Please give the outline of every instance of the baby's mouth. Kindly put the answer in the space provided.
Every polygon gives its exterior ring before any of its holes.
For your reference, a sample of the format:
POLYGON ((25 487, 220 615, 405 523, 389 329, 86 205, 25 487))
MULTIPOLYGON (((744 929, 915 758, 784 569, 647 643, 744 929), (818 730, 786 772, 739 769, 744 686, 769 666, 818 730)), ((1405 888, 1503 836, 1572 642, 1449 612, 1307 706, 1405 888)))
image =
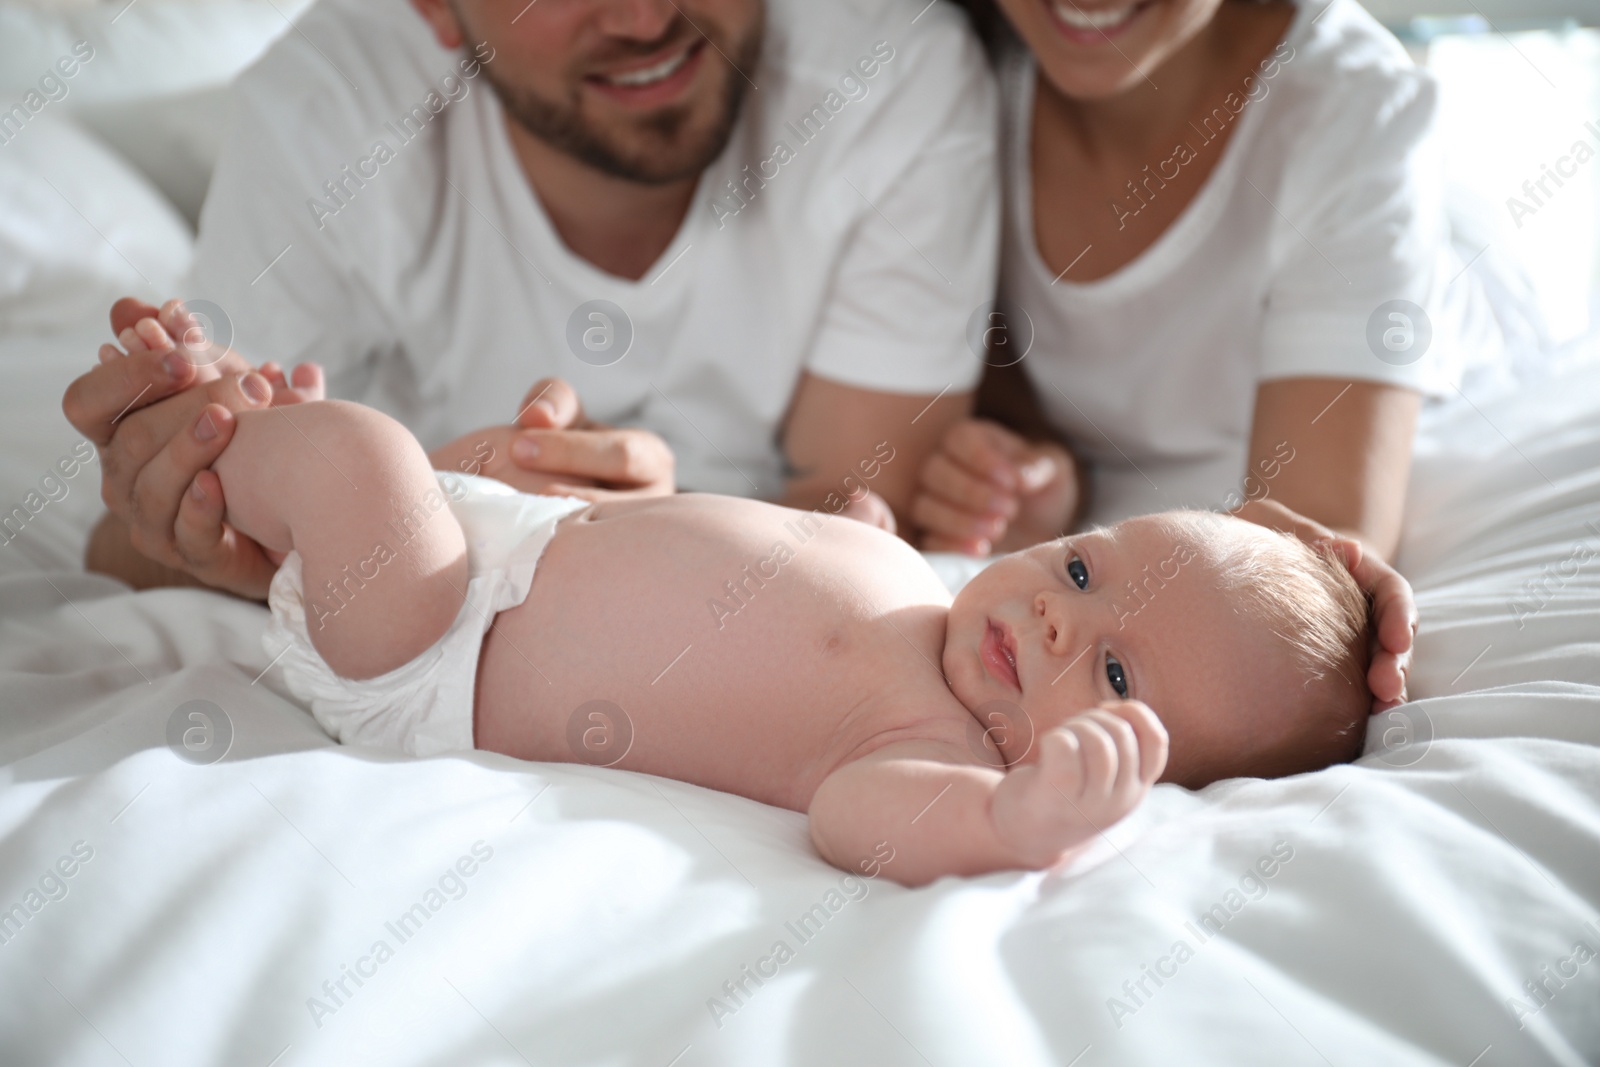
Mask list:
POLYGON ((987 619, 986 629, 979 646, 980 659, 991 676, 1021 693, 1022 689, 1017 668, 1014 642, 1008 628, 992 619, 987 619))

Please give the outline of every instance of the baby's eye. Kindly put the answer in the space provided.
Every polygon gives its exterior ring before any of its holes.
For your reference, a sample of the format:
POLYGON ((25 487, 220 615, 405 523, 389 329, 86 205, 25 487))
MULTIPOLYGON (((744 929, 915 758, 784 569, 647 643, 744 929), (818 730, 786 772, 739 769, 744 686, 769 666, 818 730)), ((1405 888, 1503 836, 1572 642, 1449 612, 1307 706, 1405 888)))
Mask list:
POLYGON ((1089 576, 1086 567, 1079 557, 1071 557, 1066 566, 1066 571, 1069 577, 1078 588, 1087 589, 1089 576))
POLYGON ((1106 659, 1106 671, 1107 677, 1114 691, 1121 697, 1125 699, 1129 696, 1126 677, 1123 667, 1114 656, 1107 654, 1106 659))

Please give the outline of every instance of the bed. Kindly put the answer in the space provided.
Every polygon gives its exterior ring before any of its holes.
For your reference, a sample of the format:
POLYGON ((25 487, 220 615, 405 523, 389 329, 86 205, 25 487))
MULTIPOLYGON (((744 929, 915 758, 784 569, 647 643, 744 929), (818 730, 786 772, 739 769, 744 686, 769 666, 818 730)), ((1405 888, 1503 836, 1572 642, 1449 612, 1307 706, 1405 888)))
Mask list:
POLYGON ((840 874, 813 854, 801 815, 683 784, 606 768, 524 763, 486 753, 419 761, 334 746, 288 694, 261 644, 264 608, 188 589, 136 594, 79 566, 86 532, 100 511, 97 468, 59 412, 61 390, 92 360, 110 295, 168 293, 186 263, 188 231, 169 201, 77 119, 45 113, 0 155, 0 204, 29 204, 29 218, 1 208, 0 281, 0 485, 0 699, 0 1064, 199 1064, 876 1065, 1235 1063, 1520 1065, 1600 1063, 1600 339, 1582 339, 1516 383, 1479 387, 1429 410, 1414 469, 1400 564, 1416 586, 1422 621, 1409 704, 1375 720, 1359 762, 1281 781, 1233 780, 1193 793, 1169 786, 1068 868, 943 881, 920 891, 840 874), (76 219, 32 180, 47 175, 76 219))

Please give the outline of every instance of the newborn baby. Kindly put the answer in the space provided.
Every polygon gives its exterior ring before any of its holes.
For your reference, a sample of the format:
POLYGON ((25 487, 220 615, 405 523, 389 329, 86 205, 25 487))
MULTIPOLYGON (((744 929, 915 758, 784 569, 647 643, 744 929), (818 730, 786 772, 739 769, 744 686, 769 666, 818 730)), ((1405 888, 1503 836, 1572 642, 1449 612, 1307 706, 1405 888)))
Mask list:
POLYGON ((916 550, 872 524, 705 493, 598 503, 517 493, 498 481, 434 472, 421 445, 394 419, 354 403, 321 401, 238 413, 234 438, 215 464, 230 524, 284 558, 268 597, 274 620, 266 640, 293 690, 337 739, 427 755, 476 747, 530 760, 598 763, 678 779, 807 813, 816 849, 833 864, 917 886, 942 876, 1055 865, 1133 809, 1158 779, 1196 788, 1225 776, 1294 774, 1352 758, 1362 746, 1366 716, 1367 601, 1334 555, 1229 516, 1183 511, 1130 520, 998 559, 953 598, 916 550))

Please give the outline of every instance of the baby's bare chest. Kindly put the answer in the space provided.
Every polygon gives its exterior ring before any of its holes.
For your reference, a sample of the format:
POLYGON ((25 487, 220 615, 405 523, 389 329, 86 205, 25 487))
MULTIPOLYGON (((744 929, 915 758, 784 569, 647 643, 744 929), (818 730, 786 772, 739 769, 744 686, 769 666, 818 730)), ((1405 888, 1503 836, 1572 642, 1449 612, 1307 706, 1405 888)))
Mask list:
POLYGON ((525 758, 605 764, 672 777, 803 810, 822 775, 873 736, 922 715, 965 715, 944 684, 939 667, 948 597, 914 552, 846 519, 802 519, 798 513, 720 498, 680 497, 655 508, 603 512, 601 521, 569 525, 549 544, 525 604, 501 613, 486 643, 479 676, 478 745, 525 758))

